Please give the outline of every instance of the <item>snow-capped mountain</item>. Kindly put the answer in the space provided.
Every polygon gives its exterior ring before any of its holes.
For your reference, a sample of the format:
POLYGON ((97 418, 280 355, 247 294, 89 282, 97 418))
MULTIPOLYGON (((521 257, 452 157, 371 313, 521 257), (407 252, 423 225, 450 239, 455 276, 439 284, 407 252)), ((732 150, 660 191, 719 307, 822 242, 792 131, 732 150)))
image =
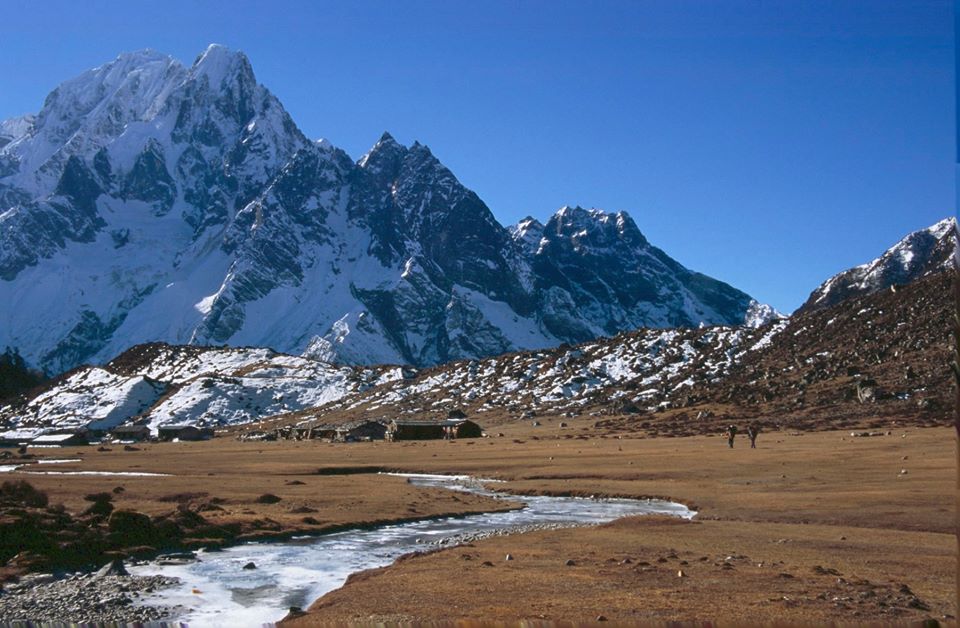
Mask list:
POLYGON ((803 313, 758 328, 726 327, 643 329, 570 346, 511 353, 479 360, 460 360, 418 371, 404 367, 338 367, 301 357, 278 354, 265 349, 174 346, 156 343, 134 347, 102 367, 84 366, 45 384, 36 392, 0 405, 0 439, 26 440, 45 432, 83 428, 105 431, 114 426, 135 421, 156 430, 161 425, 242 426, 257 431, 318 421, 336 423, 404 417, 443 419, 453 409, 466 413, 488 428, 523 419, 537 419, 552 436, 569 421, 562 438, 581 437, 584 430, 602 434, 635 433, 681 435, 716 433, 732 422, 755 420, 797 429, 876 428, 892 420, 901 425, 942 425, 953 421, 951 374, 940 366, 949 361, 953 304, 950 296, 951 272, 937 272, 909 283, 896 292, 881 291, 803 313))
POLYGON ((135 418, 156 432, 158 427, 167 424, 219 426, 253 422, 265 416, 317 406, 402 377, 401 367, 338 367, 304 358, 280 354, 266 349, 242 348, 204 348, 153 343, 134 347, 102 367, 84 366, 48 384, 42 392, 27 400, 16 400, 6 407, 0 406, 0 433, 5 438, 29 438, 46 431, 87 428, 104 432, 135 418))
POLYGON ((717 434, 730 424, 751 421, 793 429, 843 429, 897 425, 944 425, 954 422, 952 374, 941 366, 951 360, 953 305, 951 294, 953 272, 940 271, 916 278, 894 292, 887 290, 857 296, 828 307, 814 309, 755 328, 714 326, 702 328, 644 329, 564 347, 511 353, 479 360, 453 361, 352 393, 326 405, 290 413, 267 422, 273 426, 338 421, 446 418, 452 408, 464 413, 488 428, 530 418, 541 425, 544 438, 582 438, 584 434, 645 433, 651 435, 717 434))
POLYGON ((911 282, 921 277, 953 267, 958 244, 957 219, 952 217, 940 221, 930 227, 909 234, 873 261, 844 271, 832 277, 815 289, 798 312, 828 307, 851 297, 869 294, 911 282))
POLYGON ((324 140, 308 141, 275 97, 257 82, 246 56, 213 44, 188 67, 154 50, 129 53, 62 84, 49 95, 39 113, 0 122, 0 346, 16 347, 29 363, 55 374, 85 362, 101 363, 137 343, 160 341, 182 344, 261 346, 318 359, 356 364, 399 363, 426 365, 526 348, 544 348, 646 326, 761 323, 776 314, 728 285, 685 268, 648 243, 628 215, 564 207, 544 224, 530 218, 509 229, 423 145, 402 146, 387 134, 358 162, 324 140))

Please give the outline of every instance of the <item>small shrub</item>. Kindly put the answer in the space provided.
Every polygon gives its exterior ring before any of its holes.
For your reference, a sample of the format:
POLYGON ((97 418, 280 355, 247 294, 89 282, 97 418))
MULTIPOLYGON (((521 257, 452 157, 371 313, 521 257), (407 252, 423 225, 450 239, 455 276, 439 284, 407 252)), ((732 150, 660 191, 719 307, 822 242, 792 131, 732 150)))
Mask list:
POLYGON ((87 515, 108 516, 113 512, 114 508, 113 504, 108 501, 94 501, 94 503, 82 514, 87 515))
POLYGON ((0 488, 0 503, 7 505, 15 505, 39 508, 47 507, 49 500, 47 494, 33 487, 30 483, 23 480, 5 481, 0 488))

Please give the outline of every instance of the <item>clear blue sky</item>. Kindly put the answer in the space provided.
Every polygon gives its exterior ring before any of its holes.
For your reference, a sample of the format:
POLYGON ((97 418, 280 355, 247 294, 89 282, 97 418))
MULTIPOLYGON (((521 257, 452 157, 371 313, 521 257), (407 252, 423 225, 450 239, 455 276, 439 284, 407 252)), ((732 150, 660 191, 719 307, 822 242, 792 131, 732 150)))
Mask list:
POLYGON ((189 63, 211 41, 247 52, 259 81, 275 92, 307 135, 327 138, 358 159, 385 129, 404 143, 425 142, 507 225, 528 214, 543 219, 565 203, 629 212, 649 239, 684 264, 728 282, 788 313, 818 284, 836 271, 871 259, 909 231, 926 226, 954 211, 954 53, 952 4, 947 0, 697 1, 564 2, 560 1, 315 2, 165 1, 84 2, 4 0, 0 64, 0 118, 36 111, 54 85, 123 51, 152 47, 189 63))

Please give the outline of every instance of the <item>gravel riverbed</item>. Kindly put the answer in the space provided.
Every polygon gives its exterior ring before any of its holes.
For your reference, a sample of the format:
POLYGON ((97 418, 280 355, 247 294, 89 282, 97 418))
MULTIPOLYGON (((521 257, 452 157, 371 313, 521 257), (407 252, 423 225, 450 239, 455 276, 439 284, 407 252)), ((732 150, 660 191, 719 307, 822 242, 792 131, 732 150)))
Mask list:
POLYGON ((0 625, 33 625, 40 622, 51 622, 77 624, 100 623, 138 623, 160 621, 175 616, 180 609, 168 607, 136 605, 138 598, 153 591, 178 584, 179 579, 161 576, 104 575, 92 574, 74 574, 57 580, 49 574, 38 574, 24 577, 18 582, 6 585, 0 592, 0 625))
POLYGON ((471 532, 445 537, 431 543, 440 547, 451 547, 475 542, 488 538, 544 530, 552 530, 575 527, 583 527, 588 524, 569 522, 571 523, 551 523, 531 524, 471 532))

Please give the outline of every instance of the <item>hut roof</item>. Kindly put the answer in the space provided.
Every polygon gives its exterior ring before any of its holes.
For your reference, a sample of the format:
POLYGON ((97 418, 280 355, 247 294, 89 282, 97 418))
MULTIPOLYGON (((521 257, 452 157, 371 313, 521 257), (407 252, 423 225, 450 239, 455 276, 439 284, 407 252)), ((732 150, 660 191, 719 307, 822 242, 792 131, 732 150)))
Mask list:
POLYGON ((323 431, 328 430, 338 431, 348 430, 370 424, 386 424, 381 421, 370 419, 358 419, 342 423, 301 423, 294 426, 298 429, 310 429, 323 431))
POLYGON ((71 433, 45 434, 32 438, 32 442, 40 444, 47 443, 54 444, 67 441, 82 436, 82 434, 75 432, 71 433))
POLYGON ((139 424, 135 425, 122 425, 115 428, 110 432, 114 433, 137 433, 145 431, 149 431, 150 428, 146 425, 139 424))
POLYGON ((467 422, 473 422, 468 419, 445 419, 441 420, 395 420, 394 423, 399 426, 438 426, 445 427, 461 425, 467 422))

